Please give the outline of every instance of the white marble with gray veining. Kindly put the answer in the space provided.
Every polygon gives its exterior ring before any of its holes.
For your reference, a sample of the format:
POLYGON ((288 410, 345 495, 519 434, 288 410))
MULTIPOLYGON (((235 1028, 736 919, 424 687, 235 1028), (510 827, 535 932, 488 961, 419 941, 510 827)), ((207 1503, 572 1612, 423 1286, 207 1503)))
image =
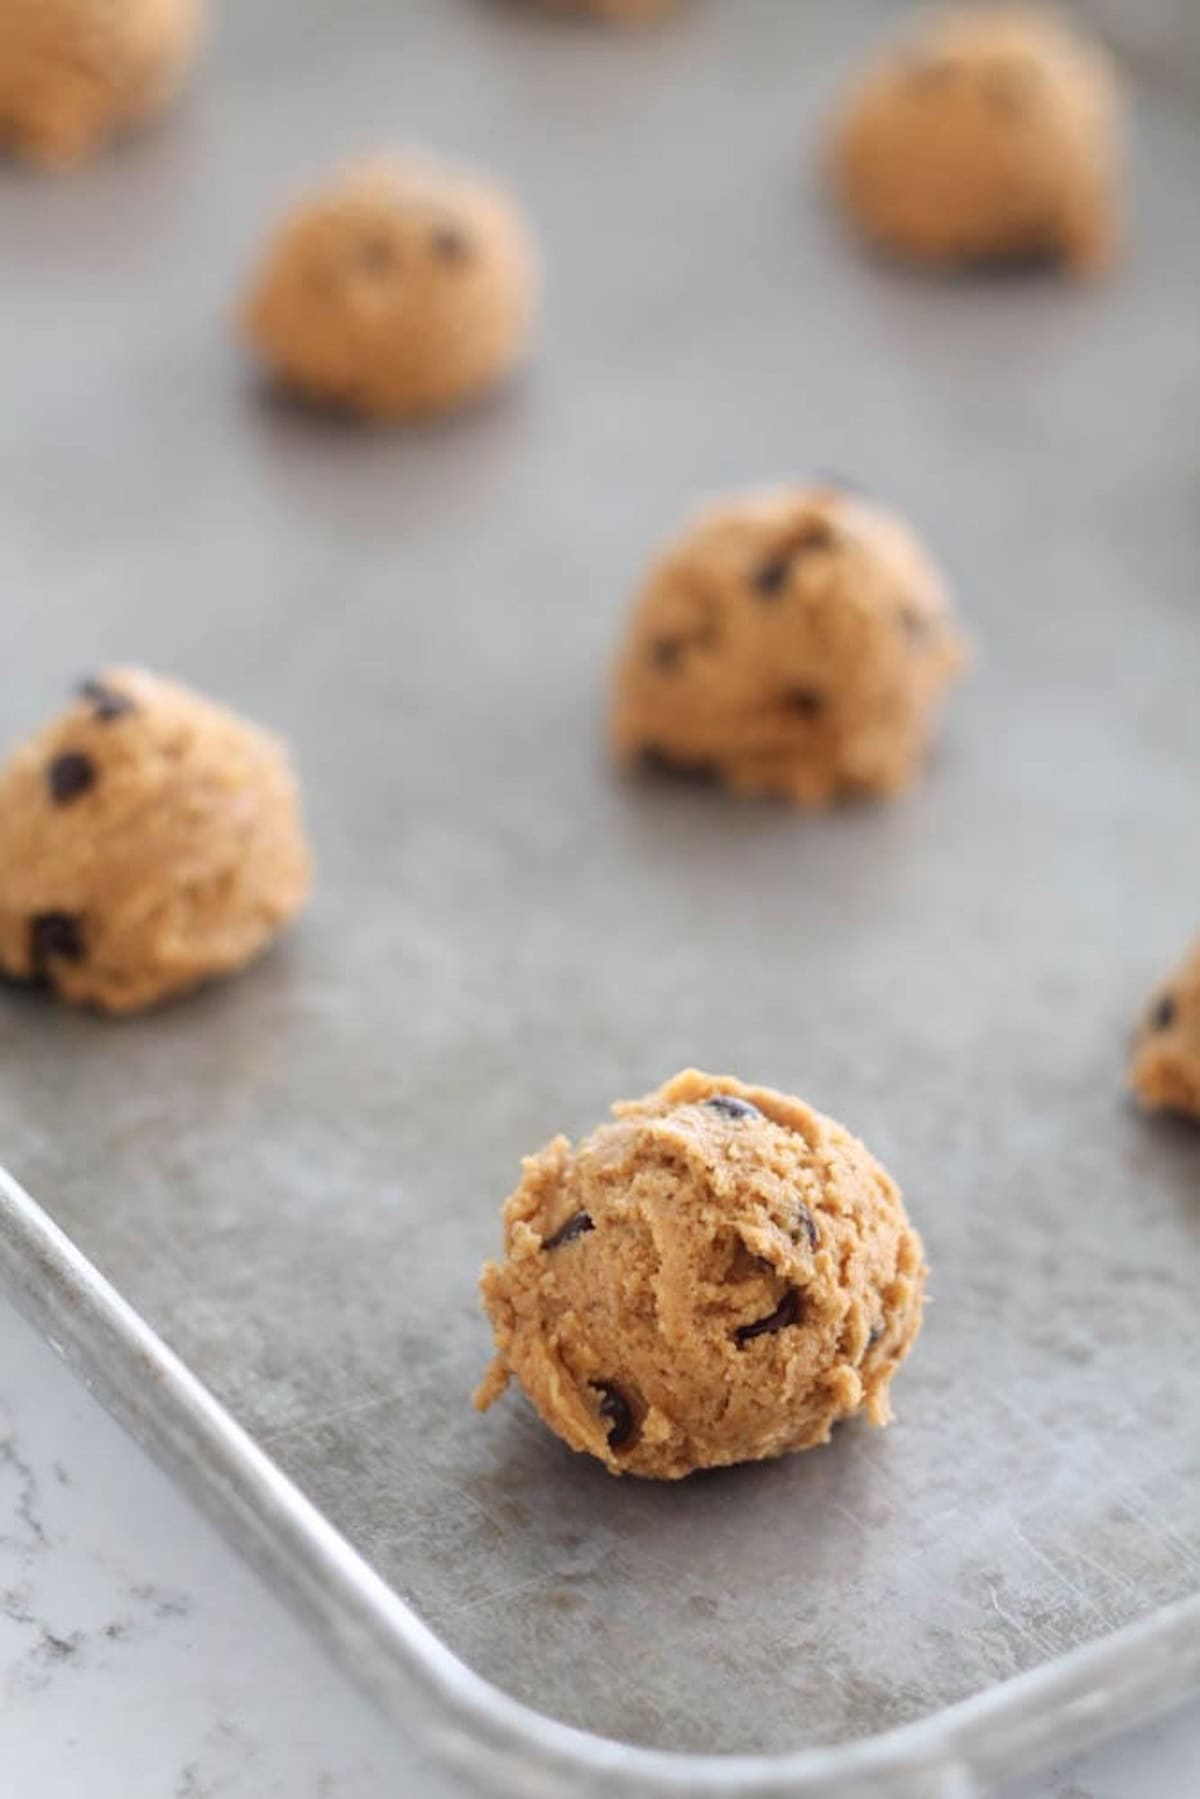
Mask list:
POLYGON ((441 1785, 389 1742, 387 1731, 268 1594, 19 1319, 0 1303, 0 1792, 28 1799, 371 1799, 382 1793, 441 1793, 441 1785))
MULTIPOLYGON (((16 1316, 0 1303, 0 1791, 27 1799, 370 1799, 411 1794, 444 1799, 459 1790, 390 1734, 274 1600, 16 1316)), ((1001 1799, 1190 1799, 1200 1783, 1200 1706, 1120 1744, 1008 1790, 1001 1799)))

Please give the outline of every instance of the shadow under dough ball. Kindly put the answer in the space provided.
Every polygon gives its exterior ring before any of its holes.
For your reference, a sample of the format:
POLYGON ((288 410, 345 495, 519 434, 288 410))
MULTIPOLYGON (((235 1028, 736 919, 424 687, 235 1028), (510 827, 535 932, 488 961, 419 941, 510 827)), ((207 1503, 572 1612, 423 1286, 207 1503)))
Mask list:
POLYGON ((1054 259, 1081 276, 1103 270, 1117 251, 1122 210, 1123 104, 1116 76, 1106 53, 1052 14, 1005 6, 936 14, 907 41, 876 58, 847 93, 834 124, 830 153, 833 177, 843 204, 868 238, 905 259, 943 265, 1054 259))
POLYGON ((0 968, 12 979, 47 985, 65 1000, 116 1013, 137 1011, 242 966, 258 954, 301 907, 310 889, 311 859, 301 820, 298 791, 285 750, 274 737, 184 687, 138 670, 121 668, 84 683, 75 701, 58 719, 17 749, 0 771, 0 968))
POLYGON ((640 24, 659 19, 679 8, 683 0, 534 0, 544 11, 586 17, 617 24, 640 24))
POLYGON ((273 236, 244 309, 244 328, 262 359, 284 384, 314 402, 385 420, 411 420, 452 410, 482 396, 508 376, 524 355, 533 329, 538 282, 536 250, 529 230, 513 201, 495 185, 418 156, 396 156, 354 166, 296 206, 273 236))
POLYGON ((202 0, 0 0, 0 140, 31 162, 50 168, 69 168, 100 148, 105 141, 156 116, 173 100, 194 59, 202 20, 202 0))
POLYGON ((1148 1110, 1173 1112, 1200 1119, 1200 941, 1154 996, 1136 1031, 1130 1070, 1130 1083, 1140 1103, 1148 1110))
POLYGON ((855 495, 824 487, 768 490, 728 499, 703 511, 653 564, 635 604, 614 675, 610 738, 620 762, 690 775, 709 774, 738 792, 781 796, 803 805, 823 804, 849 793, 894 794, 912 782, 922 763, 942 690, 963 665, 966 643, 954 619, 940 574, 901 518, 855 495))
POLYGON ((879 1426, 890 1421, 889 1384, 919 1332, 925 1271, 921 1243, 908 1221, 900 1191, 883 1168, 843 1127, 787 1095, 689 1069, 641 1100, 616 1104, 613 1119, 575 1145, 560 1136, 525 1162, 522 1182, 504 1206, 504 1259, 485 1265, 480 1290, 495 1333, 496 1357, 475 1398, 480 1410, 491 1405, 515 1376, 545 1423, 572 1447, 595 1456, 612 1472, 675 1480, 703 1468, 773 1457, 826 1442, 835 1423, 862 1411, 879 1426))

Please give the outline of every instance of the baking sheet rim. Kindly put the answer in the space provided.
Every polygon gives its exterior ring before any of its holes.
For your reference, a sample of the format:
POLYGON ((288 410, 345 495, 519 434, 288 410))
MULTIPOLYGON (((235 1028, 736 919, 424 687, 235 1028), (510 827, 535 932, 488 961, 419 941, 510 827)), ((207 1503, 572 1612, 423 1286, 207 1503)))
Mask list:
POLYGON ((449 1764, 503 1792, 548 1794, 740 1795, 742 1799, 873 1794, 899 1799, 967 1799, 983 1787, 1144 1720, 1200 1686, 1200 1593, 1044 1665, 907 1725, 852 1743, 760 1756, 695 1755, 630 1746, 559 1723, 511 1698, 460 1661, 299 1490, 14 1178, 0 1166, 0 1287, 94 1394, 318 1636, 346 1673, 402 1727, 421 1731, 449 1764))

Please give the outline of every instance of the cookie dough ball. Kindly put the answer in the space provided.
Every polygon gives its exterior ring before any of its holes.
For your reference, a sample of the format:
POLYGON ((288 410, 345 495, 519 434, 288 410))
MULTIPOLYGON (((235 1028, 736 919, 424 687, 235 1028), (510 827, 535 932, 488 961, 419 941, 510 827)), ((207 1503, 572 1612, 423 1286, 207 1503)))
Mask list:
POLYGON ((853 495, 815 488, 783 489, 734 498, 701 514, 654 565, 638 600, 616 672, 610 735, 619 760, 721 779, 737 791, 785 796, 800 804, 822 804, 850 791, 893 794, 911 782, 921 765, 941 690, 963 663, 965 644, 950 613, 942 578, 915 537, 898 517, 853 495))
POLYGON ((201 0, 0 0, 0 138, 30 160, 51 168, 71 166, 99 148, 104 141, 157 114, 173 99, 194 57, 201 18, 201 0))
POLYGON ((1131 1084, 1141 1104, 1148 1110, 1166 1110, 1200 1118, 1200 942, 1196 943, 1190 955, 1155 995, 1137 1031, 1130 1073, 1131 1084))
POLYGON ((1081 275, 1101 269, 1114 255, 1119 229, 1121 170, 1121 104, 1115 77, 1106 54, 1051 14, 1000 7, 950 12, 929 22, 908 42, 873 64, 847 98, 833 138, 834 172, 841 197, 868 237, 904 257, 935 265, 1053 257, 1081 275))
POLYGON ((504 379, 522 357, 531 331, 536 295, 536 257, 531 237, 514 203, 498 187, 413 156, 354 167, 298 207, 277 231, 245 311, 246 328, 266 363, 290 386, 311 400, 388 420, 407 420, 440 413, 471 402, 504 379))
POLYGON ((46 983, 66 1000, 117 1013, 139 1010, 250 962, 298 910, 308 894, 311 869, 295 783, 284 748, 273 737, 185 688, 136 669, 114 669, 83 684, 69 709, 0 767, 0 970, 16 980, 46 983))
POLYGON ((573 1448, 595 1455, 612 1472, 675 1480, 698 1469, 777 1456, 827 1441, 834 1424, 863 1410, 875 1425, 890 1421, 889 1383, 920 1330, 924 1269, 921 1246, 894 1182, 866 1148, 839 1125, 786 1095, 690 1070, 640 1101, 615 1105, 614 1119, 575 1146, 561 1136, 525 1162, 523 1180, 504 1208, 505 1260, 485 1266, 480 1290, 495 1333, 497 1356, 475 1399, 484 1410, 515 1376, 545 1422, 573 1448))

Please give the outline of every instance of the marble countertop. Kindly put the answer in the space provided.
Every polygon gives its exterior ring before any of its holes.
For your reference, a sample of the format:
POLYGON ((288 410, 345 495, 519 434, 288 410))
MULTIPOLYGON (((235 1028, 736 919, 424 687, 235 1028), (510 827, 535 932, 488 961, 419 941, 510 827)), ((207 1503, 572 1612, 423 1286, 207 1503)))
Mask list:
MULTIPOLYGON (((0 1302, 0 1758, 5 1790, 26 1799, 370 1799, 418 1792, 426 1799, 446 1799, 462 1790, 389 1731, 266 1590, 15 1314, 0 1302)), ((1117 1744, 1008 1789, 996 1799, 1181 1799, 1195 1793, 1200 1762, 1199 1705, 1117 1744)))

